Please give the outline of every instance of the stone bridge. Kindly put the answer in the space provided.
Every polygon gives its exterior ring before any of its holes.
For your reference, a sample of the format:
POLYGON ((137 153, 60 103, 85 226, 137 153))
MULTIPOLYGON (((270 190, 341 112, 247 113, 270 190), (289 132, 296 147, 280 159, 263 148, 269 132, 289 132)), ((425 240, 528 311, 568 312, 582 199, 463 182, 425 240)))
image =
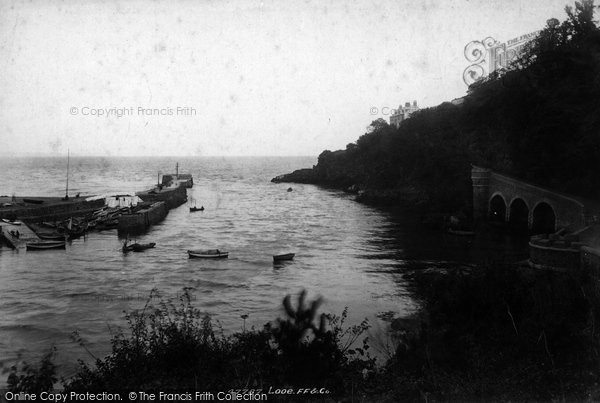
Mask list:
POLYGON ((561 228, 565 228, 571 231, 576 231, 598 221, 600 210, 597 205, 572 196, 562 194, 500 174, 484 168, 473 166, 471 174, 473 186, 473 214, 476 221, 484 219, 509 223, 513 227, 521 229, 528 229, 532 234, 545 233, 552 233, 561 228))

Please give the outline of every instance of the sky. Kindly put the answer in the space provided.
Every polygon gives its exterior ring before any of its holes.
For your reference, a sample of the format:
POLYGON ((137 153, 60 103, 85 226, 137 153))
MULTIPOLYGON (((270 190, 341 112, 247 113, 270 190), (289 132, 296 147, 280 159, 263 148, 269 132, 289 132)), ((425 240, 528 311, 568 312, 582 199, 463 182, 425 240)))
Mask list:
POLYGON ((389 119, 389 110, 415 99, 420 107, 430 107, 465 95, 467 88, 461 77, 468 64, 463 49, 469 41, 492 37, 502 42, 542 28, 551 16, 563 21, 568 0, 413 0, 299 1, 207 0, 107 1, 43 0, 17 1, 3 0, 0 5, 0 156, 27 155, 64 155, 123 156, 266 156, 317 155, 324 149, 341 149, 364 133, 372 120, 379 118, 389 119))

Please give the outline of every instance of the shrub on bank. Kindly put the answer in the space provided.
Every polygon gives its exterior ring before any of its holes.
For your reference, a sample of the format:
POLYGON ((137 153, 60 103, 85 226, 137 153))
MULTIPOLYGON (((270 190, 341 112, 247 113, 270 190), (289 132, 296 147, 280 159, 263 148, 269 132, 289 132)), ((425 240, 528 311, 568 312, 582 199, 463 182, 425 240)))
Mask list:
POLYGON ((580 273, 563 273, 548 271, 537 271, 513 265, 491 263, 467 272, 456 269, 446 273, 434 272, 415 273, 411 277, 417 293, 423 300, 425 307, 421 315, 421 326, 417 334, 404 335, 395 355, 383 373, 388 380, 382 383, 392 387, 391 395, 405 398, 409 396, 419 399, 469 399, 550 400, 554 399, 579 400, 600 396, 600 390, 593 385, 599 381, 600 341, 595 325, 600 306, 592 296, 597 283, 580 273))
MULTIPOLYGON (((129 333, 119 333, 112 338, 112 352, 103 359, 99 359, 92 365, 81 363, 79 371, 71 378, 62 382, 66 391, 89 392, 140 390, 149 391, 225 391, 231 389, 274 387, 281 388, 325 388, 333 394, 343 394, 344 390, 355 388, 351 383, 362 381, 365 372, 374 370, 374 360, 368 357, 366 339, 362 347, 356 348, 356 342, 369 327, 366 321, 358 325, 345 327, 346 311, 339 317, 317 313, 321 299, 306 303, 306 292, 301 292, 295 307, 289 295, 283 301, 286 317, 257 330, 253 329, 228 336, 215 329, 210 317, 192 306, 190 295, 186 290, 177 305, 161 302, 156 306, 150 305, 151 298, 141 311, 127 314, 129 333)), ((9 378, 9 386, 12 391, 51 389, 56 379, 53 365, 50 372, 28 366, 14 369, 9 378)))
MULTIPOLYGON (((63 380, 64 388, 71 391, 142 390, 180 391, 275 387, 280 388, 327 388, 335 398, 354 397, 368 401, 497 399, 506 400, 587 400, 600 398, 598 370, 600 362, 600 341, 596 324, 600 315, 598 284, 586 273, 562 273, 531 270, 507 264, 488 264, 467 271, 456 269, 445 272, 419 271, 410 276, 415 295, 422 300, 422 309, 417 318, 403 318, 392 323, 397 343, 396 352, 386 365, 378 369, 368 354, 367 339, 357 348, 359 339, 369 327, 366 322, 345 328, 346 311, 340 317, 318 314, 319 300, 306 304, 304 291, 294 306, 289 296, 284 299, 285 318, 263 327, 227 336, 214 329, 213 322, 190 304, 190 296, 186 292, 177 306, 164 303, 128 315, 129 333, 113 337, 112 353, 92 366, 83 364, 74 378, 63 380)), ((55 380, 51 360, 46 360, 45 369, 39 370, 31 366, 13 371, 8 385, 14 391, 28 391, 51 387, 55 380)))

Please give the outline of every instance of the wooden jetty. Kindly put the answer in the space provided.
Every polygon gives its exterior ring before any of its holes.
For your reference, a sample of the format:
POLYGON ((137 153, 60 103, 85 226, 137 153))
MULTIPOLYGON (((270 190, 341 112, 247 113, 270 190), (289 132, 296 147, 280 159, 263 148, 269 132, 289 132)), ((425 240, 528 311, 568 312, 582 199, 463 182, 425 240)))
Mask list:
POLYGON ((18 249, 22 247, 25 247, 27 242, 37 242, 42 241, 33 230, 24 223, 20 225, 16 225, 0 221, 0 235, 9 246, 15 249, 18 249), (19 232, 19 237, 12 236, 10 231, 19 232))

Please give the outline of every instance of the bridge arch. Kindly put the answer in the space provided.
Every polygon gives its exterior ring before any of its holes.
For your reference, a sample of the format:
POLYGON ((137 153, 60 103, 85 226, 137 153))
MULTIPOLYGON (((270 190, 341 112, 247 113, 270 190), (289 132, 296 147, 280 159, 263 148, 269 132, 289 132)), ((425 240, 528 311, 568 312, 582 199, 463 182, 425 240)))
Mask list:
POLYGON ((513 178, 507 176, 482 167, 473 166, 471 173, 473 188, 473 218, 477 221, 497 217, 502 211, 502 202, 504 202, 506 212, 505 221, 515 224, 519 224, 526 229, 533 229, 537 231, 551 231, 560 228, 579 229, 596 222, 600 222, 596 217, 600 215, 600 207, 571 195, 564 194, 513 178), (524 217, 527 212, 527 221, 524 217))
POLYGON ((511 201, 509 207, 509 214, 508 219, 509 225, 512 229, 522 231, 527 231, 529 228, 529 213, 530 209, 527 203, 523 198, 519 197, 514 197, 511 201))
POLYGON ((489 202, 488 217, 490 220, 495 221, 505 222, 506 220, 507 205, 506 201, 504 197, 501 193, 497 192, 492 195, 492 196, 489 202))
POLYGON ((550 202, 544 200, 537 203, 534 207, 532 214, 532 223, 531 228, 533 234, 547 233, 551 233, 555 232, 556 228, 556 216, 555 209, 550 202))

